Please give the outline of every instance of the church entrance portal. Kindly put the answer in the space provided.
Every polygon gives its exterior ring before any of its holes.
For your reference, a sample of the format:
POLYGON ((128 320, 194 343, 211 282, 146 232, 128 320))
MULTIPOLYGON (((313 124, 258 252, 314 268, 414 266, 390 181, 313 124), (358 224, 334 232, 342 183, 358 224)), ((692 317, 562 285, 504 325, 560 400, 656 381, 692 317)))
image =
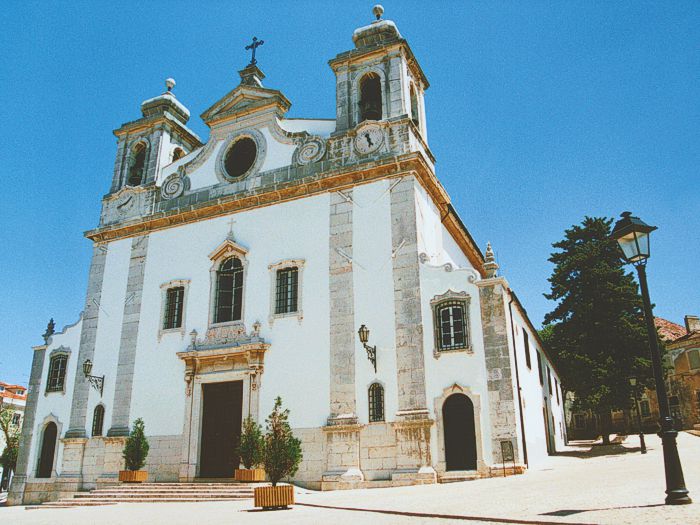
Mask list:
POLYGON ((465 470, 476 470, 477 466, 476 441, 473 402, 464 394, 453 394, 447 398, 443 405, 442 411, 444 430, 446 467, 446 471, 465 470))
POLYGON ((239 458, 234 451, 240 439, 241 429, 243 389, 243 381, 203 384, 203 407, 201 441, 200 468, 199 476, 208 478, 221 477, 232 477, 239 464, 239 458))

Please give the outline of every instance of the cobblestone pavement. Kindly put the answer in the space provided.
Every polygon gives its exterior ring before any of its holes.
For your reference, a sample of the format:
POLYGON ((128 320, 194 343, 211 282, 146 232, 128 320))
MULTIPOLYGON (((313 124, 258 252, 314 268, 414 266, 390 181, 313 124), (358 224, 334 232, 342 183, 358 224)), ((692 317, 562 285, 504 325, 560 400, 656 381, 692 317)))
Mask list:
POLYGON ((299 489, 296 497, 299 504, 290 510, 266 512, 252 511, 251 502, 226 502, 191 504, 124 504, 92 508, 26 510, 22 507, 0 508, 0 522, 18 524, 95 524, 104 525, 134 523, 154 525, 246 523, 266 524, 329 523, 336 525, 366 523, 378 524, 515 523, 675 524, 700 525, 700 438, 683 432, 679 437, 679 447, 687 484, 691 495, 698 503, 681 506, 663 506, 665 485, 660 440, 655 436, 647 436, 648 455, 639 454, 637 437, 633 436, 607 450, 589 445, 572 446, 559 455, 550 458, 547 465, 520 476, 496 478, 443 485, 329 492, 322 493, 299 489))

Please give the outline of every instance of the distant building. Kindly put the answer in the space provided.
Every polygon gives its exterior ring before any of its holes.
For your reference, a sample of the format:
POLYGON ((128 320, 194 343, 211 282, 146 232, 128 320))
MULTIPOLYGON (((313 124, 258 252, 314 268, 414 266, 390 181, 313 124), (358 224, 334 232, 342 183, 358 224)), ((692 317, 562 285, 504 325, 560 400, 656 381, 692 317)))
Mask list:
MULTIPOLYGON (((19 435, 22 426, 27 395, 25 387, 18 385, 0 382, 0 408, 8 408, 13 412, 9 423, 8 431, 19 435)), ((7 490, 12 474, 11 472, 5 472, 0 463, 0 490, 7 490)), ((4 431, 0 431, 0 454, 4 451, 7 444, 6 436, 4 431)))

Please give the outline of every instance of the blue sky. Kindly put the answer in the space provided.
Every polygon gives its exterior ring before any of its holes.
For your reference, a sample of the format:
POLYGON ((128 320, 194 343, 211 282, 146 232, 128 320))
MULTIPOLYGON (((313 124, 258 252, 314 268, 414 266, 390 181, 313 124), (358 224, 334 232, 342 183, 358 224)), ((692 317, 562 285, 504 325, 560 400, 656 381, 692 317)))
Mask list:
MULTIPOLYGON (((501 268, 537 326, 553 305, 541 296, 548 288, 550 245, 583 216, 614 216, 628 208, 659 228, 653 239, 649 276, 656 314, 680 323, 685 313, 700 314, 698 275, 700 218, 700 2, 429 2, 385 1, 385 18, 396 21, 432 84, 426 95, 429 143, 438 160, 437 171, 460 215, 483 250, 488 239, 493 243, 501 268)), ((334 118, 335 85, 327 60, 352 47, 352 30, 371 21, 371 2, 169 2, 8 2, 0 22, 0 102, 2 108, 0 152, 4 195, 0 205, 0 270, 3 292, 0 296, 0 380, 27 384, 33 345, 39 344, 48 319, 54 316, 58 328, 75 321, 83 306, 91 249, 82 232, 97 225, 101 198, 109 189, 115 152, 114 128, 140 116, 140 102, 161 93, 166 76, 177 79, 176 96, 192 111, 191 127, 205 139, 208 134, 198 115, 238 83, 238 72, 249 60, 244 48, 254 34, 266 42, 257 55, 267 86, 282 90, 293 104, 288 116, 334 118)))

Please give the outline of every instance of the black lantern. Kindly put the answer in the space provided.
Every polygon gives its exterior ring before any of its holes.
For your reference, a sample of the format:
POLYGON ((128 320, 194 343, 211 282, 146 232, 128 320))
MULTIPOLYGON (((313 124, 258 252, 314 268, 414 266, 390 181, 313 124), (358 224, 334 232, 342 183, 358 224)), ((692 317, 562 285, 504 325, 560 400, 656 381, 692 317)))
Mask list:
POLYGON ((88 381, 100 394, 102 397, 103 391, 104 380, 105 376, 95 376, 91 375, 93 365, 90 359, 86 359, 83 364, 83 372, 85 377, 88 381))
POLYGON ((376 359, 376 346, 371 346, 367 344, 369 337, 369 330, 363 323, 358 331, 358 335, 360 340, 364 347, 367 353, 368 360, 374 365, 375 374, 377 370, 376 359))
POLYGON ((658 228, 647 224, 637 217, 632 216, 631 212, 623 212, 614 227, 611 235, 618 243, 623 253, 624 258, 628 263, 639 264, 644 264, 650 255, 650 241, 649 234, 658 228))

